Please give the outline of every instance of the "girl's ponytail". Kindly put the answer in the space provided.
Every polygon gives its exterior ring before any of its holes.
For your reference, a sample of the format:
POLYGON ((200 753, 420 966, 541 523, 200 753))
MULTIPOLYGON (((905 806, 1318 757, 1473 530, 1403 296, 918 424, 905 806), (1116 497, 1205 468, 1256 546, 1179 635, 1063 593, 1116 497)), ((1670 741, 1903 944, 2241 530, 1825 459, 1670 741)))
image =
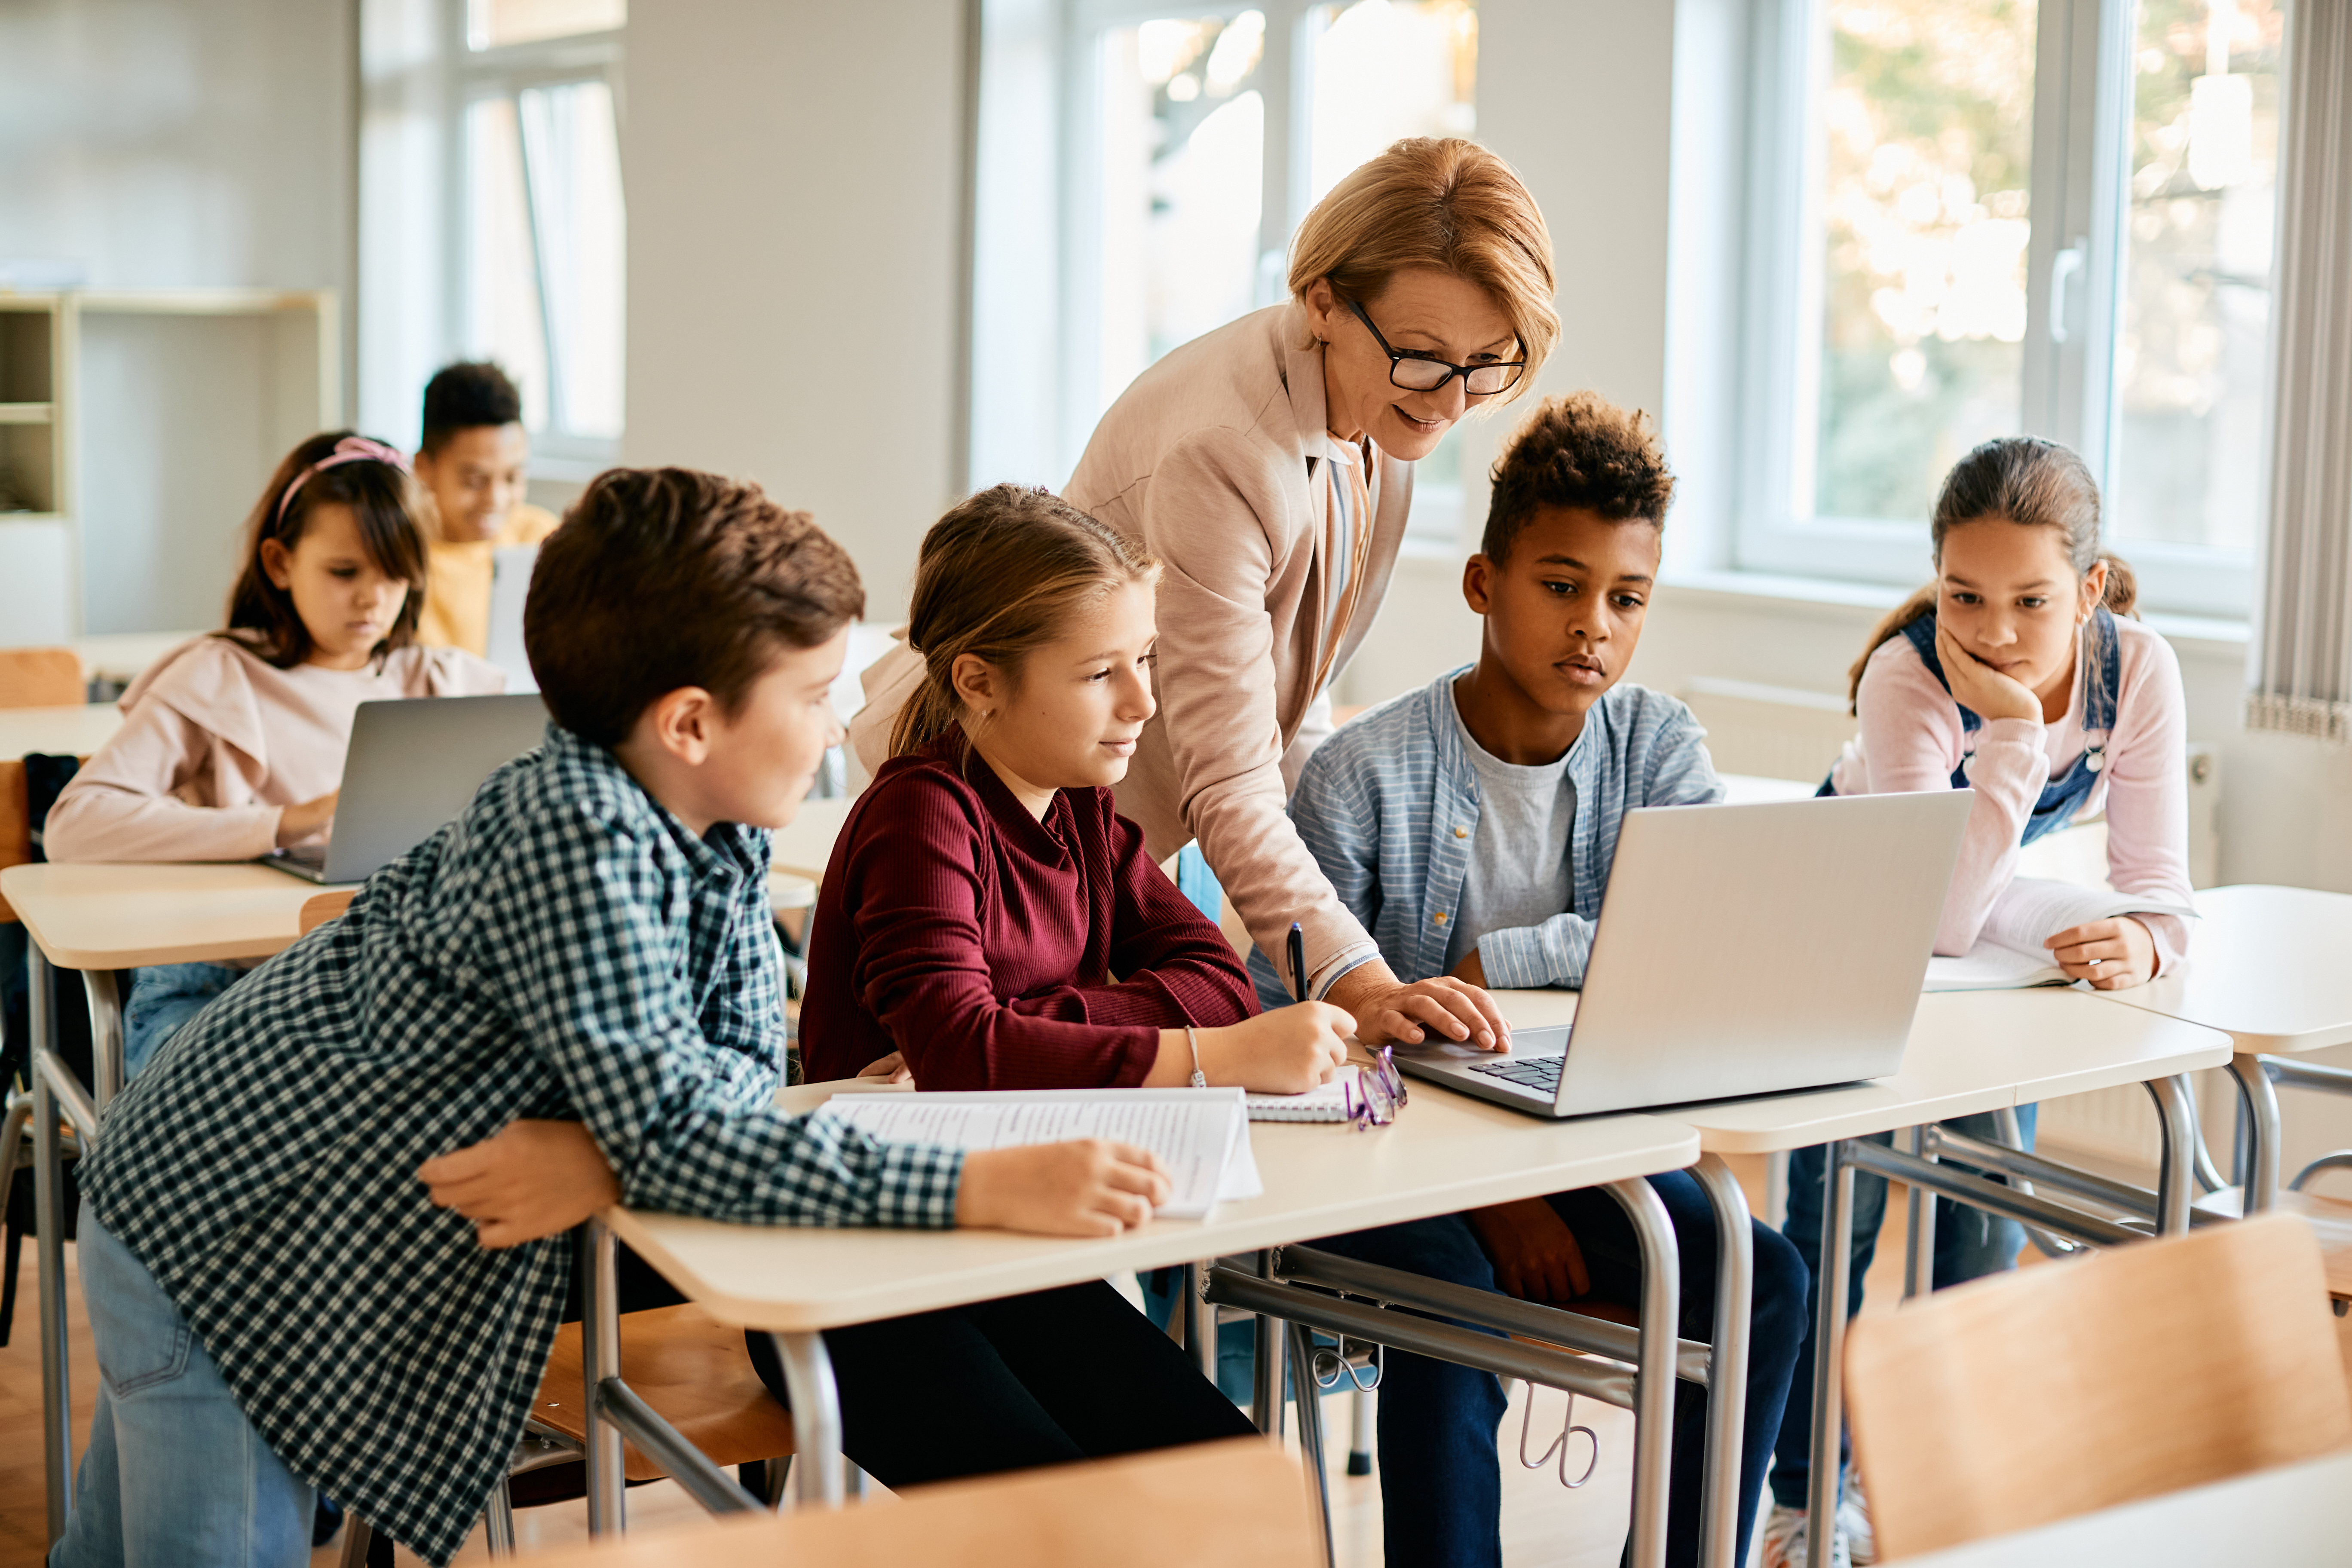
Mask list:
POLYGON ((2123 558, 2110 551, 2102 551, 2097 559, 2107 566, 2107 578, 2101 604, 2113 614, 2137 616, 2137 591, 2136 574, 2123 558))
POLYGON ((1916 591, 1880 621, 1871 633, 1864 651, 1849 668, 1849 713, 1858 717, 1858 692, 1865 669, 1877 648, 1901 635, 1903 628, 1923 613, 1932 609, 1937 603, 1937 586, 1932 583, 1916 591))

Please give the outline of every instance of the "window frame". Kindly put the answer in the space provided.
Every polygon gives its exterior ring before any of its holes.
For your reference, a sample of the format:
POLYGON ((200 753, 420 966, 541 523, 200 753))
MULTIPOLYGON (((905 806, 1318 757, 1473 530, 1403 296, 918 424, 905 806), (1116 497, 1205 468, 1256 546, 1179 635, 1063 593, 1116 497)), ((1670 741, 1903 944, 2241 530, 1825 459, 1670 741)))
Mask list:
MULTIPOLYGON (((1817 154, 1810 134, 1825 58, 1817 0, 1753 0, 1747 259, 1741 296, 1746 326, 1740 349, 1739 496, 1731 515, 1731 561, 1741 571, 1914 587, 1931 574, 1927 521, 1798 515, 1792 505, 1799 462, 1809 461, 1817 396, 1821 295, 1817 154)), ((2028 317, 2021 358, 2020 430, 2074 447, 2109 491, 2122 411, 2114 392, 2114 362, 2125 255, 2136 16, 2132 0, 2039 0, 2026 266, 2028 317), (2053 282, 2064 272, 2063 318, 2053 331, 2053 282)), ((2131 539, 2114 543, 2136 569, 2143 604, 2153 609, 2235 620, 2250 614, 2254 577, 2252 551, 2131 539)))
MULTIPOLYGON (((448 0, 445 9, 446 57, 452 63, 443 138, 446 163, 443 189, 445 337, 452 343, 468 345, 473 281, 467 259, 471 245, 472 176, 467 152, 467 121, 475 103, 496 99, 517 100, 523 90, 602 81, 612 95, 617 136, 626 121, 623 67, 626 27, 475 49, 471 46, 467 0, 448 0)), ((583 436, 567 429, 558 336, 549 316, 549 283, 542 262, 538 205, 526 199, 526 218, 530 232, 534 281, 548 364, 548 428, 531 433, 533 474, 549 479, 583 481, 621 460, 623 437, 583 436)), ((528 149, 522 153, 526 193, 530 176, 528 149)), ((625 158, 619 173, 625 204, 625 158)))
MULTIPOLYGON (((1059 5, 1026 2, 982 6, 974 188, 987 192, 994 176, 987 161, 1015 153, 991 143, 998 118, 988 94, 999 89, 994 49, 1001 36, 1032 47, 1049 31, 1057 96, 1049 153, 1033 125, 1017 155, 1054 159, 1054 303, 1049 312, 1034 308, 1035 278, 1014 279, 986 235, 975 234, 971 304, 967 483, 974 488, 1011 478, 1060 487, 1066 482, 1115 390, 1101 386, 1101 149, 1095 132, 1102 87, 1102 39, 1108 30, 1171 16, 1231 19, 1250 9, 1265 16, 1265 33, 1256 82, 1265 113, 1255 310, 1287 298, 1283 263, 1292 235, 1307 212, 1311 175, 1315 47, 1326 0, 1202 0, 1179 6, 1163 0, 1069 0, 1059 5), (1001 376, 1026 384, 1051 381, 1050 437, 1024 442, 1019 457, 1000 457, 1003 441, 988 427, 1001 376), (1033 340, 1050 333, 1052 347, 1040 354, 1033 340)), ((1412 553, 1454 555, 1463 547, 1465 486, 1417 483, 1405 549, 1412 553)), ((984 195, 975 201, 982 226, 1001 209, 984 195)))

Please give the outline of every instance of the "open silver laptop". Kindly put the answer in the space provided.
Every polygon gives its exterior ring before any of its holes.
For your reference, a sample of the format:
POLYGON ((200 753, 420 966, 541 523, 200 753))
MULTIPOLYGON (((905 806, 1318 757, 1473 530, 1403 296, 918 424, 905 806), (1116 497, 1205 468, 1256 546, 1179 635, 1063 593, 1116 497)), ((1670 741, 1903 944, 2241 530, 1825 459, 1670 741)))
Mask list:
POLYGON ((1960 790, 1750 805, 1638 809, 1626 814, 1572 1025, 1516 1029, 1508 1056, 1440 1043, 1395 1048, 1402 1071, 1534 1114, 1561 1117, 1639 1110, 1826 1086, 1885 1076, 1898 1070, 1973 795, 1960 790))
POLYGON ((485 653, 486 660, 506 674, 509 693, 529 692, 539 689, 529 662, 524 638, 524 610, 540 546, 534 545, 502 546, 495 550, 485 653))
POLYGON ((536 693, 363 702, 356 710, 331 836, 327 844, 279 850, 260 862, 320 883, 360 882, 461 814, 486 778, 502 763, 541 744, 549 714, 536 693))

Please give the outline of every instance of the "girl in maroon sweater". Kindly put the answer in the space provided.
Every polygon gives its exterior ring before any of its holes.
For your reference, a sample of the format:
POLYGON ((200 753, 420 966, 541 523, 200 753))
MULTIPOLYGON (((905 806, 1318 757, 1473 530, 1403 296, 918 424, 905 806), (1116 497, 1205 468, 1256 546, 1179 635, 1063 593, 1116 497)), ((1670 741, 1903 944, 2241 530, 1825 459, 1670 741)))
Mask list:
MULTIPOLYGON (((1114 814, 1111 794, 1155 705, 1150 684, 1157 566, 1098 522, 1045 493, 1002 485, 953 509, 926 536, 913 599, 910 641, 926 658, 926 687, 902 710, 889 761, 856 804, 832 856, 815 916, 800 1032, 806 1076, 816 1080, 910 1070, 918 1087, 933 1090, 1220 1083, 1291 1093, 1324 1081, 1343 1060, 1349 1013, 1316 1003, 1259 1016, 1251 983, 1223 936, 1145 856, 1141 831, 1114 814)), ((1101 1281, 826 1333, 851 1458, 890 1487, 1236 1435, 1253 1428, 1164 1335, 1101 1281)), ((783 1381, 766 1335, 749 1336, 754 1363, 781 1398, 783 1381)))
POLYGON ((1142 831, 1114 812, 1112 794, 1156 705, 1150 686, 1157 565, 1113 531, 1047 493, 1000 485, 951 510, 925 539, 912 607, 910 642, 925 657, 927 681, 901 710, 888 761, 854 807, 832 857, 814 918, 800 1043, 810 1080, 905 1070, 929 1090, 1235 1084, 1264 1092, 1303 1092, 1343 1063, 1349 1016, 1321 1003, 1259 1015, 1251 982, 1223 936, 1146 856, 1142 831))

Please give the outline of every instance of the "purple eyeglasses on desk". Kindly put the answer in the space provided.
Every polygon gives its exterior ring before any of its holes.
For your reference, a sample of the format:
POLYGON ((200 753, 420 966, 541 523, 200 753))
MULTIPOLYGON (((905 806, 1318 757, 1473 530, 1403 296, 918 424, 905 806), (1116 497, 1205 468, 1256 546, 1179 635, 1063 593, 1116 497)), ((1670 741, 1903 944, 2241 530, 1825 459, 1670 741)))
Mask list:
POLYGON ((1407 1102, 1408 1093, 1393 1063, 1392 1047, 1383 1046, 1371 1064, 1364 1066, 1355 1079, 1362 1091, 1360 1097, 1354 1085, 1343 1083, 1343 1099, 1350 1123, 1359 1131, 1392 1123, 1399 1110, 1407 1102))

